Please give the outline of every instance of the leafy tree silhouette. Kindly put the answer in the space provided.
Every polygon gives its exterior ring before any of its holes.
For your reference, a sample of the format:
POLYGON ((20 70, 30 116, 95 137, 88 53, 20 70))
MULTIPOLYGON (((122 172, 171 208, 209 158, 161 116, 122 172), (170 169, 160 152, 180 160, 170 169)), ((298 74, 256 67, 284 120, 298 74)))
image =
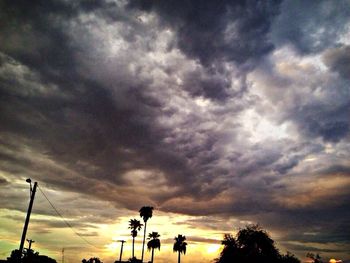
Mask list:
POLYGON ((281 255, 278 250, 275 246, 274 241, 269 237, 268 233, 264 230, 258 225, 250 225, 243 229, 240 229, 235 238, 231 234, 226 234, 223 239, 222 244, 224 247, 220 254, 219 258, 214 261, 217 263, 229 263, 233 262, 242 263, 299 263, 301 262, 293 255, 289 253, 285 255, 281 255))
POLYGON ((174 238, 175 242, 173 248, 173 252, 178 252, 178 263, 180 263, 180 257, 181 253, 186 254, 186 249, 187 243, 185 242, 186 238, 185 236, 179 234, 178 236, 174 238))
POLYGON ((320 255, 319 254, 309 253, 311 252, 307 253, 306 257, 307 257, 313 260, 313 263, 323 263, 323 262, 320 255))
POLYGON ((159 236, 158 232, 153 232, 148 234, 148 240, 150 240, 147 244, 147 246, 148 250, 152 250, 151 259, 151 263, 153 263, 154 257, 154 249, 158 248, 160 251, 160 248, 161 244, 159 239, 160 235, 159 236))
POLYGON ((300 263, 302 262, 291 253, 288 250, 286 255, 281 255, 281 263, 300 263))
MULTIPOLYGON (((34 252, 34 250, 30 249, 25 249, 23 255, 22 260, 21 258, 21 263, 57 263, 56 260, 53 259, 45 255, 39 255, 39 252, 34 252)), ((7 262, 14 263, 18 263, 19 254, 20 254, 19 250, 17 249, 12 251, 10 257, 7 258, 7 262)))
POLYGON ((128 261, 128 262, 133 263, 141 263, 143 262, 135 257, 132 258, 131 257, 128 261))
POLYGON ((103 263, 99 258, 95 257, 91 258, 88 260, 84 259, 83 258, 82 263, 103 263))
POLYGON ((134 253, 135 238, 137 235, 137 231, 140 231, 143 225, 139 220, 135 219, 130 219, 129 222, 129 229, 131 229, 131 235, 133 239, 132 246, 132 259, 134 259, 135 258, 134 253))
POLYGON ((224 238, 221 243, 224 246, 222 252, 221 250, 220 258, 215 260, 218 263, 220 263, 237 262, 235 261, 239 262, 241 258, 240 250, 237 242, 235 238, 230 234, 226 234, 225 233, 224 238))
POLYGON ((141 260, 143 263, 144 255, 144 251, 145 241, 146 231, 147 223, 148 219, 152 218, 154 208, 150 206, 144 206, 139 210, 140 216, 141 217, 142 217, 145 224, 144 225, 144 234, 143 238, 142 253, 141 260))

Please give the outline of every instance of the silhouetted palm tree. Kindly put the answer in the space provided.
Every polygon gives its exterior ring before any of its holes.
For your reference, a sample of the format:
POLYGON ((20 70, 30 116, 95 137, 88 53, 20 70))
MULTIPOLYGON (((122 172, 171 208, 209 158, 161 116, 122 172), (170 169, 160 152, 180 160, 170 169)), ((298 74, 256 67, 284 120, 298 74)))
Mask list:
POLYGON ((185 236, 179 234, 178 236, 174 238, 175 242, 173 248, 174 253, 175 252, 178 252, 178 263, 180 263, 180 255, 181 253, 186 254, 186 249, 187 243, 185 242, 186 238, 185 236))
POLYGON ((151 218, 153 214, 153 207, 148 206, 144 206, 139 210, 140 214, 140 217, 142 217, 144 221, 145 225, 144 230, 143 242, 142 249, 142 253, 141 260, 143 263, 144 253, 145 240, 146 232, 147 222, 149 218, 151 218))
POLYGON ((134 250, 135 238, 137 235, 137 231, 140 231, 143 225, 139 220, 135 219, 130 219, 129 222, 129 229, 131 229, 131 234, 133 239, 132 248, 132 258, 134 258, 134 250))
POLYGON ((153 232, 148 234, 148 240, 150 240, 147 244, 147 246, 148 250, 152 250, 151 259, 151 263, 153 263, 154 255, 154 249, 158 248, 160 251, 160 248, 161 244, 159 239, 160 235, 159 236, 158 232, 153 232))

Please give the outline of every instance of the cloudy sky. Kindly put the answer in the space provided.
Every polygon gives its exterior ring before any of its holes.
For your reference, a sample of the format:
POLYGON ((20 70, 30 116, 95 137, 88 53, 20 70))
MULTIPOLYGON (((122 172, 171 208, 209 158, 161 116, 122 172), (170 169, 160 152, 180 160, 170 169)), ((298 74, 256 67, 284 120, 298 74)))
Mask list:
POLYGON ((13 248, 18 247, 29 196, 29 188, 24 179, 32 178, 79 235, 69 229, 38 190, 27 238, 35 239, 34 248, 59 260, 64 246, 66 262, 79 262, 83 257, 98 256, 107 263, 113 262, 119 254, 120 245, 111 240, 126 239, 125 258, 130 257, 130 238, 127 221, 131 218, 139 218, 138 211, 142 205, 155 206, 154 216, 149 222, 149 230, 161 233, 162 249, 155 254, 159 262, 176 262, 176 255, 172 253, 172 240, 176 234, 186 234, 189 244, 185 262, 208 263, 219 254, 219 241, 224 233, 233 233, 250 223, 259 223, 268 230, 282 252, 291 251, 302 259, 308 251, 320 253, 325 258, 350 259, 350 4, 348 0, 326 1, 270 1, 102 0, 36 0, 0 0, 0 258, 5 258, 13 248))

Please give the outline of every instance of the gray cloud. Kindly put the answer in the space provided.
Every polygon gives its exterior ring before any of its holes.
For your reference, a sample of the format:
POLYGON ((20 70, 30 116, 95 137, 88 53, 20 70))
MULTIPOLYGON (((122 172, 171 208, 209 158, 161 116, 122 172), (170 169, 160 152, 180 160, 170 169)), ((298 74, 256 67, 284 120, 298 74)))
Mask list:
POLYGON ((195 1, 188 2, 184 1, 172 1, 168 2, 147 0, 143 1, 131 2, 130 6, 140 8, 140 10, 157 12, 162 18, 163 22, 168 26, 174 28, 177 32, 177 43, 181 50, 191 57, 199 58, 204 63, 209 65, 214 61, 219 60, 233 60, 239 63, 243 63, 250 59, 258 57, 270 51, 273 47, 267 36, 272 19, 278 12, 279 1, 272 1, 256 4, 250 1, 222 1, 218 3, 195 1))
POLYGON ((296 49, 302 53, 317 53, 331 47, 335 47, 343 33, 348 30, 349 4, 348 0, 338 1, 336 5, 331 1, 309 1, 306 3, 303 1, 286 0, 281 6, 281 12, 279 16, 272 27, 272 38, 279 44, 293 45, 296 49))
MULTIPOLYGON (((333 40, 342 36, 348 23, 345 3, 330 6, 328 1, 302 3, 282 2, 225 1, 220 4, 176 1, 133 1, 128 4, 84 1, 79 2, 3 1, 1 5, 0 52, 0 130, 1 208, 24 211, 27 205, 22 202, 28 189, 16 181, 29 177, 39 181, 47 189, 65 192, 66 199, 55 198, 55 203, 71 203, 62 213, 76 221, 83 213, 89 223, 107 223, 121 215, 116 208, 136 210, 146 202, 166 211, 199 216, 216 216, 221 219, 185 223, 217 230, 222 218, 235 217, 242 221, 260 221, 265 226, 285 234, 283 241, 348 243, 347 233, 342 229, 348 229, 349 209, 348 174, 350 96, 347 82, 349 65, 348 45, 333 40), (301 234, 318 225, 320 234, 310 236, 301 234), (306 53, 319 62, 312 65, 306 53), (328 34, 317 35, 318 26, 328 34), (299 52, 294 53, 285 47, 294 46, 299 52), (100 212, 101 202, 109 208, 100 212), (337 218, 333 227, 331 215, 337 218), (285 229, 295 229, 294 234, 285 229), (11 191, 14 185, 19 190, 11 191)), ((53 211, 39 199, 38 214, 54 216, 53 211)))
POLYGON ((337 48, 331 49, 326 52, 324 56, 324 61, 327 66, 332 70, 339 73, 343 78, 348 79, 350 78, 350 54, 349 56, 350 50, 350 46, 343 46, 337 48))

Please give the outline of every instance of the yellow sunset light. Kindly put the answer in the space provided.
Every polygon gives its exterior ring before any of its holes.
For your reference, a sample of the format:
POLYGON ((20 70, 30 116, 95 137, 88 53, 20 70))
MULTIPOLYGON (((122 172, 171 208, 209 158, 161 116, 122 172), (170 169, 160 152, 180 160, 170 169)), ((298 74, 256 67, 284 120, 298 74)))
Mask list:
POLYGON ((118 246, 119 245, 115 242, 111 242, 113 243, 110 243, 104 246, 111 252, 115 252, 117 250, 118 246))
POLYGON ((210 254, 215 254, 213 253, 217 254, 219 249, 220 249, 221 245, 219 244, 211 244, 207 246, 207 253, 210 254))

